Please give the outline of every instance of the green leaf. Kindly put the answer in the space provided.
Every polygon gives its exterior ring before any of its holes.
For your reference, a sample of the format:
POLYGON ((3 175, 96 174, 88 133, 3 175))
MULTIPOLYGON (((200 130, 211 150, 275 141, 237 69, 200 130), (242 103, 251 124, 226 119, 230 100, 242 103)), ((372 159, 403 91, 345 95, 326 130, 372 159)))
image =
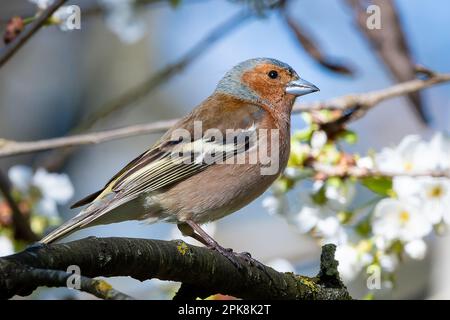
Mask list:
POLYGON ((320 205, 324 205, 327 201, 326 194, 326 190, 325 183, 317 192, 311 195, 311 199, 313 200, 315 204, 320 205))
POLYGON ((341 133, 340 138, 341 138, 346 142, 349 144, 354 144, 357 142, 358 138, 357 134, 353 131, 349 130, 345 130, 345 131, 341 133))
POLYGON ((303 142, 309 142, 312 136, 314 129, 310 126, 308 128, 296 131, 293 135, 293 140, 303 142))
POLYGON ((375 296, 374 293, 370 292, 366 294, 362 299, 363 300, 375 300, 375 296))
POLYGON ((370 190, 375 193, 385 196, 389 196, 392 192, 392 179, 387 177, 366 177, 361 180, 362 185, 363 185, 370 190))
POLYGON ((337 213, 337 216, 339 220, 342 224, 345 224, 349 222, 354 215, 355 214, 351 211, 341 211, 337 213))
POLYGON ((337 177, 329 177, 326 182, 327 186, 331 186, 336 188, 340 188, 342 186, 343 182, 341 178, 337 177))
POLYGON ((355 230, 358 234, 364 237, 366 237, 370 234, 371 230, 371 226, 370 221, 366 220, 364 220, 362 221, 356 225, 355 230))
POLYGON ((280 176, 282 177, 278 178, 273 186, 273 187, 276 191, 276 193, 285 193, 287 192, 295 186, 295 181, 284 176, 280 176))

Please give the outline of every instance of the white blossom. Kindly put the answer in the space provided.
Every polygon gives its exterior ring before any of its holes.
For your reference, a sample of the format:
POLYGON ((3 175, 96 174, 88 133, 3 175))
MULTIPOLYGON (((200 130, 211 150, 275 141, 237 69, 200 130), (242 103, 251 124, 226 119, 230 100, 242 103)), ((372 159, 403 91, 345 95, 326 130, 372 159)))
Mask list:
POLYGON ((375 156, 375 163, 377 168, 383 171, 390 172, 425 172, 435 170, 448 170, 450 167, 450 139, 446 137, 441 133, 436 133, 429 142, 422 140, 419 136, 415 135, 406 136, 396 148, 385 148, 380 153, 375 156))
POLYGON ((74 7, 72 6, 62 6, 52 15, 52 19, 57 22, 57 23, 59 27, 62 31, 67 31, 72 30, 73 25, 71 19, 74 13, 74 7))
POLYGON ((393 188, 399 199, 403 201, 407 201, 419 207, 423 215, 427 217, 432 224, 440 223, 442 220, 450 224, 450 212, 448 209, 450 206, 450 180, 445 178, 423 177, 411 178, 413 177, 395 177, 393 180, 393 188))
POLYGON ((33 171, 30 167, 22 165, 16 165, 11 167, 8 171, 8 175, 9 179, 14 187, 20 191, 23 192, 27 192, 29 189, 32 179, 33 175, 33 171))
POLYGON ((299 212, 295 217, 294 222, 298 228, 300 232, 305 233, 311 231, 320 221, 332 216, 335 214, 328 206, 322 205, 306 204, 302 206, 299 212))
POLYGON ((343 244, 347 243, 348 239, 348 235, 346 231, 336 216, 333 216, 319 221, 316 226, 315 230, 319 236, 323 238, 321 242, 323 244, 331 243, 337 245, 343 244))
POLYGON ((36 207, 36 211, 40 214, 49 217, 57 217, 58 215, 57 205, 55 201, 53 199, 44 197, 37 202, 36 207))
POLYGON ((432 229, 431 223, 429 221, 420 211, 417 207, 406 201, 402 201, 395 199, 388 198, 380 201, 376 206, 374 210, 374 216, 372 222, 372 229, 375 236, 383 237, 388 242, 393 240, 410 241, 421 238, 428 234, 432 229))
POLYGON ((348 180, 341 181, 337 184, 327 184, 325 187, 325 195, 328 201, 328 204, 337 211, 345 209, 353 200, 355 195, 356 191, 355 183, 347 179, 348 180))
MULTIPOLYGON (((53 14, 51 18, 53 24, 57 24, 62 31, 67 31, 72 29, 72 25, 69 19, 73 16, 74 12, 74 6, 70 5, 68 6, 62 6, 57 9, 53 14)), ((53 4, 54 0, 28 0, 37 6, 40 11, 46 10, 49 6, 53 4)))
POLYGON ((430 220, 433 224, 439 223, 442 219, 448 224, 450 224, 450 179, 434 178, 425 177, 418 180, 420 185, 419 192, 419 197, 422 202, 422 211, 430 220))
POLYGON ((41 194, 35 205, 35 210, 40 214, 50 217, 54 217, 58 215, 57 205, 64 205, 73 197, 74 189, 72 184, 67 174, 50 173, 40 167, 33 175, 33 170, 29 167, 22 165, 17 165, 12 167, 8 171, 8 176, 12 183, 14 188, 24 194, 30 193, 32 187, 37 188, 41 194))
POLYGON ((393 178, 392 183, 393 190, 398 198, 402 200, 412 202, 419 207, 420 203, 420 199, 419 201, 418 196, 420 189, 420 183, 418 183, 418 178, 411 177, 405 176, 397 176, 393 178))
POLYGON ((450 138, 445 136, 441 133, 436 133, 432 138, 428 145, 429 152, 422 155, 425 161, 429 161, 431 166, 436 170, 440 171, 441 170, 450 170, 450 138))
POLYGON ((297 180, 299 180, 307 178, 310 176, 310 172, 301 168, 299 168, 289 167, 285 169, 284 174, 287 178, 297 180))
POLYGON ((314 230, 315 235, 321 238, 323 244, 327 243, 342 244, 347 241, 347 234, 336 215, 336 212, 325 205, 304 205, 296 216, 292 219, 292 223, 295 224, 300 232, 305 233, 314 230))
POLYGON ((316 226, 318 232, 325 238, 330 238, 337 234, 341 225, 337 217, 335 216, 331 216, 326 218, 325 219, 319 220, 316 226))
POLYGON ((337 216, 338 212, 345 209, 351 202, 355 193, 355 187, 353 183, 349 181, 341 182, 337 184, 330 184, 319 181, 314 183, 313 188, 313 194, 324 192, 325 199, 321 199, 322 203, 318 203, 313 198, 313 196, 302 193, 301 198, 303 199, 302 203, 302 207, 296 216, 294 217, 293 222, 301 232, 305 233, 314 230, 319 237, 323 238, 323 243, 333 243, 338 244, 345 243, 347 239, 347 235, 342 225, 337 216), (324 191, 321 189, 325 187, 324 191))
POLYGON ((377 168, 382 171, 394 173, 403 172, 421 172, 426 171, 432 168, 432 164, 423 157, 428 152, 427 144, 421 140, 420 136, 413 135, 409 136, 406 136, 396 148, 384 148, 379 154, 375 155, 375 163, 377 168))
POLYGON ((12 243, 10 239, 5 236, 1 235, 0 236, 0 257, 9 255, 14 253, 14 248, 12 243))
POLYGON ((262 202, 262 206, 267 210, 270 215, 274 215, 277 214, 281 215, 287 212, 287 202, 284 195, 277 196, 271 195, 272 196, 265 197, 262 202))
POLYGON ((387 241, 384 237, 379 235, 375 235, 373 238, 375 245, 380 251, 384 251, 387 250, 390 243, 390 241, 387 241))
POLYGON ((369 169, 370 170, 374 168, 374 162, 373 158, 369 157, 362 157, 356 160, 356 165, 361 168, 365 169, 369 169))
POLYGON ((107 10, 106 19, 106 24, 124 43, 129 44, 135 43, 142 39, 145 34, 145 24, 142 19, 138 17, 134 0, 100 0, 100 4, 107 10))
POLYGON ((311 152, 311 148, 308 144, 299 142, 294 140, 295 141, 291 141, 291 154, 300 155, 307 155, 311 152))
POLYGON ((39 168, 33 177, 33 185, 39 188, 45 198, 48 198, 53 200, 58 204, 62 205, 66 203, 73 197, 74 191, 73 186, 67 174, 49 173, 45 169, 39 168))
POLYGON ((398 265, 399 261, 398 257, 394 254, 382 254, 378 257, 380 265, 383 270, 383 271, 392 273, 393 272, 394 272, 398 265))
POLYGON ((316 131, 312 134, 311 141, 311 146, 313 150, 319 150, 323 148, 327 141, 327 134, 323 131, 316 131))
POLYGON ((346 244, 337 246, 335 256, 336 260, 339 262, 338 266, 338 270, 340 275, 344 281, 350 281, 354 279, 361 271, 363 267, 363 264, 361 260, 361 256, 357 249, 353 246, 346 244))
POLYGON ((53 4, 54 0, 30 0, 28 1, 36 5, 40 10, 44 10, 48 8, 49 6, 53 4))
POLYGON ((407 243, 406 243, 404 248, 407 255, 413 259, 420 260, 424 259, 427 249, 426 243, 421 239, 417 239, 419 240, 414 240, 407 243))

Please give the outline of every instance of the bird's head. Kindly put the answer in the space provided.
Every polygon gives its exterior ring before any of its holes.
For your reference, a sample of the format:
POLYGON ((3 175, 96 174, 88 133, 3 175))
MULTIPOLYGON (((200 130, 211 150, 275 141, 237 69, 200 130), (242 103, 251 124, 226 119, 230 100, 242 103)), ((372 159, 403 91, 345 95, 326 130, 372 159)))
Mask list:
POLYGON ((275 59, 267 58, 256 58, 242 62, 231 69, 220 81, 217 87, 216 92, 228 94, 247 101, 257 103, 265 100, 271 104, 275 105, 287 99, 293 102, 296 97, 308 94, 319 90, 316 86, 300 78, 293 68, 282 62, 275 59))

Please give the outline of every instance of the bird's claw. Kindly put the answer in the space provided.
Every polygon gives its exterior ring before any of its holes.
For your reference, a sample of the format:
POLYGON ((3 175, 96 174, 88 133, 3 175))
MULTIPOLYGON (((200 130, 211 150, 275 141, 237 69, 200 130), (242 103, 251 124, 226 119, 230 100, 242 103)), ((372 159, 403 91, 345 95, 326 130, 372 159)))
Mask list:
POLYGON ((248 265, 256 267, 261 270, 264 270, 264 265, 256 259, 252 258, 251 254, 247 252, 237 253, 232 250, 234 249, 228 248, 224 248, 218 245, 210 248, 214 250, 215 250, 221 254, 229 260, 237 269, 242 270, 244 267, 242 263, 243 259, 248 265))
POLYGON ((236 253, 236 255, 245 261, 250 265, 255 267, 261 270, 265 270, 264 265, 260 262, 252 257, 250 253, 246 252, 241 252, 243 253, 236 253))
POLYGON ((211 249, 216 251, 218 252, 229 260, 238 270, 242 270, 243 268, 243 266, 241 262, 233 250, 234 249, 228 248, 224 248, 218 245, 214 246, 212 246, 211 249))

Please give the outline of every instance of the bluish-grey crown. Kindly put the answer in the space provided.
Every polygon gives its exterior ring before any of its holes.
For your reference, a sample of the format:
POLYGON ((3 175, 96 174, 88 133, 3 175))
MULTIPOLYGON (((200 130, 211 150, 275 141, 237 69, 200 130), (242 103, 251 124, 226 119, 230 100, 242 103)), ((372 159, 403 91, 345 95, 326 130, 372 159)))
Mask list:
POLYGON ((215 92, 228 94, 250 101, 258 101, 259 99, 257 94, 252 90, 242 83, 241 80, 243 73, 253 68, 257 65, 263 63, 269 63, 278 66, 287 70, 291 72, 294 72, 292 68, 287 64, 275 59, 269 58, 255 58, 246 60, 233 67, 230 71, 227 72, 224 76, 219 82, 215 91, 215 92))

